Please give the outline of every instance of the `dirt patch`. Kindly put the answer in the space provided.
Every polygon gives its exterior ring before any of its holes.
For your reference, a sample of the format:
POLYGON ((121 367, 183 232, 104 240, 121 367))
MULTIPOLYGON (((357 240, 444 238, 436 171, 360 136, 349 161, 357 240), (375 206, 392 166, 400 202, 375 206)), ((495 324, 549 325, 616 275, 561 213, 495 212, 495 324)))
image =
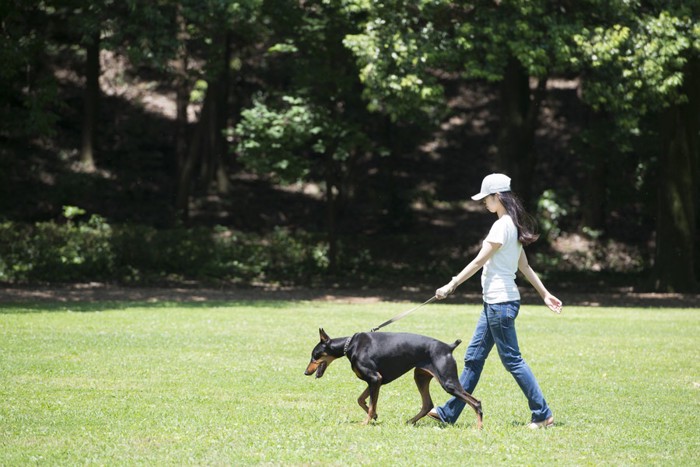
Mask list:
MULTIPOLYGON (((164 287, 127 287, 95 283, 43 287, 11 286, 0 287, 0 304, 38 302, 85 303, 100 302, 144 302, 148 303, 169 302, 228 302, 251 301, 313 301, 366 304, 389 302, 421 303, 431 297, 434 291, 409 288, 392 290, 372 289, 321 289, 276 287, 220 288, 188 286, 164 287)), ((700 304, 700 294, 637 293, 623 288, 599 293, 558 293, 559 298, 568 306, 698 308, 700 304)), ((481 303, 481 296, 477 293, 458 293, 444 303, 481 303)), ((521 291, 523 304, 541 304, 540 299, 534 292, 523 287, 521 291)))

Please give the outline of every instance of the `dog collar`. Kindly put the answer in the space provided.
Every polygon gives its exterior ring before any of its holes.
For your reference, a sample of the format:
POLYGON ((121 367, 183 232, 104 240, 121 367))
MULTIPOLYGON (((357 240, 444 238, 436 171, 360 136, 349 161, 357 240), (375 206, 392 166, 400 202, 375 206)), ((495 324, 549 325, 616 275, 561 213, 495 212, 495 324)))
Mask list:
POLYGON ((343 356, 347 355, 348 348, 351 341, 354 337, 356 334, 351 335, 353 336, 348 337, 344 345, 343 352, 343 356))

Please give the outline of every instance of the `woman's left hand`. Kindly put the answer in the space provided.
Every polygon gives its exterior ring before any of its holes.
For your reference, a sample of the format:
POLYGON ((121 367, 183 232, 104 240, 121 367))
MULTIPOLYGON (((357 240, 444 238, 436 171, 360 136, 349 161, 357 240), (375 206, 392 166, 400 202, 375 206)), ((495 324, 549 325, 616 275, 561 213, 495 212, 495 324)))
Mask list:
POLYGON ((561 301, 556 297, 548 293, 544 298, 544 302, 554 313, 560 314, 562 310, 563 305, 561 301))

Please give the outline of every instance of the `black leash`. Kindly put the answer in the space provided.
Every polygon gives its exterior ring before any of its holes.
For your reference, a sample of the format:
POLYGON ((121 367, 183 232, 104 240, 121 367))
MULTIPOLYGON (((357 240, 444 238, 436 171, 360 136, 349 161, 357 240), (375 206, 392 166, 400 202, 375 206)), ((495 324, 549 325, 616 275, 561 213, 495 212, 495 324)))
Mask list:
POLYGON ((370 332, 374 332, 390 324, 403 318, 409 314, 426 305, 434 301, 438 297, 434 296, 421 304, 413 308, 403 312, 387 321, 372 329, 370 332))

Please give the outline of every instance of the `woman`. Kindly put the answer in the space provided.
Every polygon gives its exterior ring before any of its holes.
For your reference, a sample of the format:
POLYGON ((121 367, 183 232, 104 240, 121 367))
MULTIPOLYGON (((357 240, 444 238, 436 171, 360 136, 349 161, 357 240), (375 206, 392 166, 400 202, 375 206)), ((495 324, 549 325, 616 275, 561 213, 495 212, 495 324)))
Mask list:
MULTIPOLYGON (((501 362, 514 378, 527 398, 532 415, 528 428, 535 429, 552 426, 554 422, 553 415, 531 370, 522 357, 519 349, 514 321, 518 314, 520 305, 520 296, 515 281, 516 270, 520 271, 534 287, 552 311, 560 314, 563 303, 548 291, 530 266, 523 247, 537 240, 532 219, 525 211, 519 199, 510 189, 510 178, 502 174, 491 174, 484 178, 480 192, 471 198, 483 201, 487 209, 498 216, 475 259, 448 283, 436 291, 436 298, 444 299, 462 283, 474 275, 479 269, 483 268, 481 279, 483 293, 484 307, 465 356, 465 366, 459 380, 466 391, 472 394, 477 384, 486 359, 495 343, 501 362)), ((432 410, 429 414, 434 419, 448 423, 455 423, 465 405, 461 400, 452 397, 445 405, 432 410)))

